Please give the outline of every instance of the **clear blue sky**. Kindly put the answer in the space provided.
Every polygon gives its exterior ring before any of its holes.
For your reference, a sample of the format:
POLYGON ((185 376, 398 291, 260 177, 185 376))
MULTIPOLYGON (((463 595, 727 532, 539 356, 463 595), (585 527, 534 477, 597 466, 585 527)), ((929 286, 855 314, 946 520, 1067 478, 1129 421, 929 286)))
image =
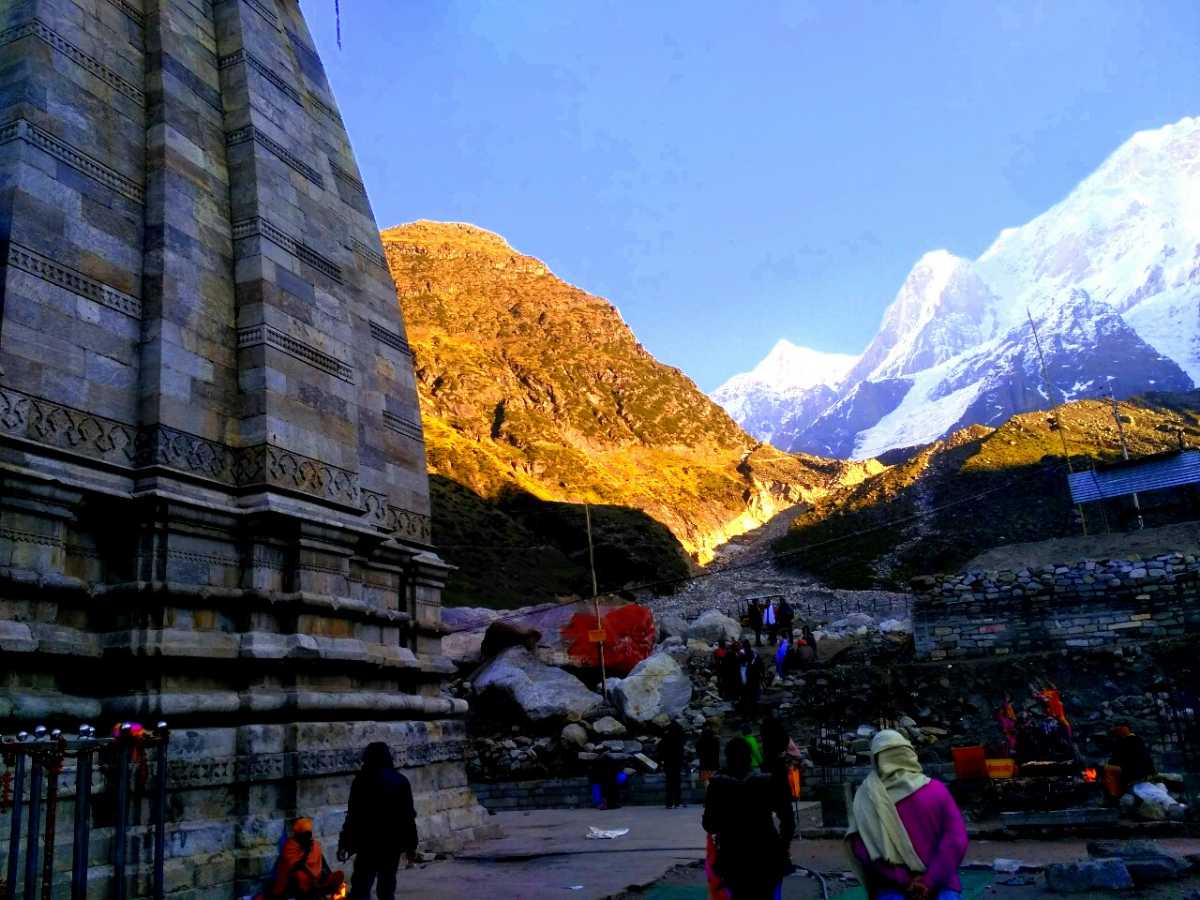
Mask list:
POLYGON ((303 0, 381 225, 421 218, 469 221, 503 234, 517 249, 545 260, 558 275, 614 302, 645 346, 660 359, 683 369, 706 390, 755 363, 780 336, 826 351, 860 352, 913 262, 939 246, 972 258, 1004 227, 1022 223, 1054 203, 1132 133, 1200 112, 1200 3, 1069 0, 985 2, 662 2, 575 0, 342 0, 342 50, 335 46, 333 0, 303 0))

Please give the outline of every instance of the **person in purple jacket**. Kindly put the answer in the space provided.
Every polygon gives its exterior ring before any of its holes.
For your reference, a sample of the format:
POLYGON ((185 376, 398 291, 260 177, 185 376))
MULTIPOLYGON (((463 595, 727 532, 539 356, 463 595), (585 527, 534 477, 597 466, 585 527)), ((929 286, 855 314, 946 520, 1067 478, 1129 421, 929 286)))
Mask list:
POLYGON ((958 870, 966 852, 968 841, 966 829, 959 809, 944 784, 925 776, 911 742, 896 730, 882 730, 871 741, 873 770, 854 795, 846 841, 852 862, 871 900, 962 900, 958 870))

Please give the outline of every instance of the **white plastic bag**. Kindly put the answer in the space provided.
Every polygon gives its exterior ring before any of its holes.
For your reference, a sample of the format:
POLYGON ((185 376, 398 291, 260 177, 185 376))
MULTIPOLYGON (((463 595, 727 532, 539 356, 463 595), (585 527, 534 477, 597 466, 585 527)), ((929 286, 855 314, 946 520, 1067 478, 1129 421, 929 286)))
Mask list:
POLYGON ((628 833, 631 829, 627 828, 610 829, 608 830, 598 828, 594 826, 589 826, 588 832, 585 836, 586 839, 614 839, 622 836, 628 833))

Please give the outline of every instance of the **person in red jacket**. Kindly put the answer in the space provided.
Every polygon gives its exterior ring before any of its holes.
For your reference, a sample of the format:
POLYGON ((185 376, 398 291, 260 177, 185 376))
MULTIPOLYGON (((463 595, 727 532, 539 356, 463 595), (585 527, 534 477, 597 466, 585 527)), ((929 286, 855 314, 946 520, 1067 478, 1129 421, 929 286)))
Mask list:
POLYGON ((331 871, 323 855, 320 844, 313 838, 313 824, 311 818, 301 817, 293 822, 291 833, 282 849, 274 871, 274 877, 266 895, 269 900, 283 900, 290 897, 299 900, 323 900, 335 894, 345 881, 343 871, 331 871))

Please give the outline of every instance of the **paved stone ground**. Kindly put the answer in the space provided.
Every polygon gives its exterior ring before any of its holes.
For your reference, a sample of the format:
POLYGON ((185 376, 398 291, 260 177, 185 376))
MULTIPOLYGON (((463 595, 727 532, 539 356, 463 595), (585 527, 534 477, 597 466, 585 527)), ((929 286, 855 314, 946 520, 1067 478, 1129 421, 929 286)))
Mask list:
MULTIPOLYGON (((401 873, 400 889, 407 895, 435 898, 487 897, 496 900, 526 900, 551 897, 596 900, 609 897, 644 897, 650 900, 705 900, 703 870, 693 866, 703 858, 704 839, 698 806, 671 811, 652 807, 628 807, 606 812, 587 810, 541 810, 498 814, 490 820, 503 827, 506 837, 473 845, 452 859, 429 863, 401 873), (610 840, 588 840, 585 836, 590 825, 605 829, 630 828, 628 835, 610 840)), ((1069 839, 1058 841, 975 841, 970 847, 967 863, 988 866, 998 857, 1019 860, 1032 867, 1086 857, 1086 840, 1069 839)), ((793 844, 792 861, 832 877, 829 897, 850 900, 863 897, 851 883, 837 879, 847 868, 839 840, 802 841, 793 844)), ((1009 886, 998 883, 1011 876, 995 876, 989 871, 968 871, 965 895, 971 900, 996 897, 1005 900, 1019 900, 1046 895, 1040 877, 1032 875, 1033 885, 1009 886)), ((1151 900, 1184 900, 1200 888, 1200 876, 1154 891, 1137 892, 1136 897, 1151 900)), ((795 876, 785 881, 785 900, 807 900, 822 896, 815 880, 795 876)), ((1200 853, 1200 838, 1160 840, 1163 847, 1182 854, 1200 853)))

